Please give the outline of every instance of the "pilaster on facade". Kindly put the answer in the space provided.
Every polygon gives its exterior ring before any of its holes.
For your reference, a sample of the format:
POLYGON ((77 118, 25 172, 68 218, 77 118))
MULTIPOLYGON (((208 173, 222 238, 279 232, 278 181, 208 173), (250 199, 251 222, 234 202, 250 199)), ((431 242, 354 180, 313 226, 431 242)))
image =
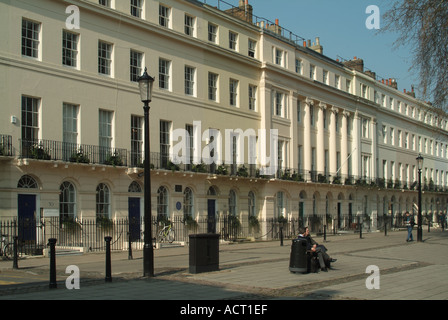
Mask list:
POLYGON ((304 102, 305 107, 304 108, 304 123, 303 142, 304 170, 306 173, 312 171, 312 161, 311 138, 311 110, 314 106, 314 103, 312 99, 307 97, 304 102))
MULTIPOLYGON (((338 173, 339 168, 337 168, 338 162, 337 145, 337 125, 339 109, 333 105, 330 109, 330 121, 329 125, 330 129, 329 154, 329 159, 330 163, 329 166, 329 171, 332 176, 337 176, 337 171, 338 173)), ((341 144, 345 142, 341 141, 341 144)))
POLYGON ((361 170, 360 172, 361 166, 361 118, 360 118, 358 110, 356 110, 354 114, 353 121, 353 141, 351 146, 352 148, 351 155, 352 153, 352 174, 358 178, 361 174, 361 170))
POLYGON ((325 165, 326 165, 325 152, 325 131, 324 133, 325 125, 325 118, 324 114, 327 109, 327 104, 320 101, 318 105, 317 126, 317 147, 316 145, 317 153, 317 171, 321 174, 326 174, 326 170, 325 165))
POLYGON ((349 152, 349 147, 348 142, 349 144, 348 135, 348 122, 350 118, 350 112, 343 110, 342 113, 341 129, 342 133, 341 138, 341 165, 340 172, 343 177, 347 177, 349 174, 349 161, 351 156, 351 152, 349 152))

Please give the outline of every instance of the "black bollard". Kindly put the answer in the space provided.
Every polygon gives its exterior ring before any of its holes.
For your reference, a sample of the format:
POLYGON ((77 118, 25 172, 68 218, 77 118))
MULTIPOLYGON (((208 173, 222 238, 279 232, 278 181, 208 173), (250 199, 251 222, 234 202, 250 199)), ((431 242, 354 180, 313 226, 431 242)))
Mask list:
POLYGON ((280 226, 280 246, 283 246, 283 226, 280 226))
POLYGON ((363 222, 361 220, 360 216, 358 216, 359 228, 360 228, 359 231, 359 236, 361 240, 362 238, 362 232, 363 222))
POLYGON ((18 236, 14 236, 13 239, 14 239, 13 248, 13 265, 13 269, 18 269, 18 236))
POLYGON ((133 259, 132 250, 131 236, 131 232, 128 232, 128 241, 129 245, 128 252, 128 260, 132 260, 133 259))
POLYGON ((110 244, 112 237, 108 236, 107 236, 104 238, 106 242, 106 274, 105 281, 108 282, 112 282, 111 267, 111 257, 110 244))
POLYGON ((326 230, 327 226, 325 224, 324 226, 324 242, 326 242, 326 230))
POLYGON ((49 289, 53 289, 57 288, 56 275, 56 253, 55 246, 57 239, 52 238, 47 241, 49 241, 50 251, 50 278, 49 289))
POLYGON ((387 219, 385 215, 384 216, 384 235, 387 236, 387 219))

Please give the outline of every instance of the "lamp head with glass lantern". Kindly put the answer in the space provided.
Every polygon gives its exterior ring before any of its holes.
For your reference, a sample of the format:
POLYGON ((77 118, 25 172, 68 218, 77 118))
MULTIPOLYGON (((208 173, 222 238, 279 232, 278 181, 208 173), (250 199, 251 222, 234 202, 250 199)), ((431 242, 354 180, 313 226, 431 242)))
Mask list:
POLYGON ((141 100, 143 102, 147 105, 151 102, 152 98, 152 92, 154 80, 155 79, 150 76, 149 76, 147 72, 147 68, 145 68, 144 74, 138 78, 138 82, 141 100))
POLYGON ((422 170, 423 166, 423 158, 420 153, 419 156, 416 158, 418 166, 418 170, 422 170))

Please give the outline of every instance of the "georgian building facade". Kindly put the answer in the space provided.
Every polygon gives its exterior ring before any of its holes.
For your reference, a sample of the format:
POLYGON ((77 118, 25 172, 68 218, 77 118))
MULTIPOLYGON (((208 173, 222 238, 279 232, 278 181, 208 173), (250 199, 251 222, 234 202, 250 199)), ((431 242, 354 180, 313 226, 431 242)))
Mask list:
POLYGON ((234 215, 245 221, 250 215, 262 219, 280 216, 303 219, 314 214, 331 216, 358 215, 371 217, 371 229, 376 229, 376 217, 386 215, 397 217, 416 208, 417 155, 424 156, 422 180, 424 186, 423 211, 435 221, 438 214, 448 212, 448 117, 408 93, 398 91, 394 80, 378 81, 373 73, 364 71, 361 58, 343 62, 326 57, 317 37, 314 45, 275 24, 255 16, 251 5, 240 0, 239 7, 217 8, 196 0, 137 0, 121 1, 75 0, 69 1, 23 0, 0 2, 2 32, 0 38, 1 101, 0 217, 37 217, 52 216, 85 218, 103 216, 111 219, 143 215, 143 110, 136 81, 145 68, 156 79, 150 114, 153 215, 182 216, 186 214, 195 219, 206 216, 234 215), (269 138, 264 145, 260 133, 274 130, 279 133, 275 152, 279 166, 274 174, 263 175, 261 159, 262 152, 272 152, 269 138), (178 142, 174 134, 178 128, 188 132, 189 163, 178 163, 173 153, 178 142), (207 164, 207 158, 219 159, 213 164, 207 164))

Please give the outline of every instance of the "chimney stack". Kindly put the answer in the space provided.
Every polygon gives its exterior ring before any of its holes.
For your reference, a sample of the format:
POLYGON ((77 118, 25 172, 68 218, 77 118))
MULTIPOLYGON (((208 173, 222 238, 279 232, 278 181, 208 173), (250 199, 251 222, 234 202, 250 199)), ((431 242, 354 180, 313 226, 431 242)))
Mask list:
POLYGON ((246 22, 253 23, 253 7, 250 5, 248 0, 240 0, 239 3, 239 7, 235 7, 224 11, 224 12, 246 22))
POLYGON ((316 42, 311 47, 310 45, 310 49, 311 49, 321 54, 323 54, 323 48, 320 44, 320 38, 318 37, 317 36, 315 40, 316 42))
POLYGON ((353 60, 343 62, 343 63, 345 66, 353 69, 360 72, 364 72, 364 63, 362 59, 359 59, 355 56, 353 60))

